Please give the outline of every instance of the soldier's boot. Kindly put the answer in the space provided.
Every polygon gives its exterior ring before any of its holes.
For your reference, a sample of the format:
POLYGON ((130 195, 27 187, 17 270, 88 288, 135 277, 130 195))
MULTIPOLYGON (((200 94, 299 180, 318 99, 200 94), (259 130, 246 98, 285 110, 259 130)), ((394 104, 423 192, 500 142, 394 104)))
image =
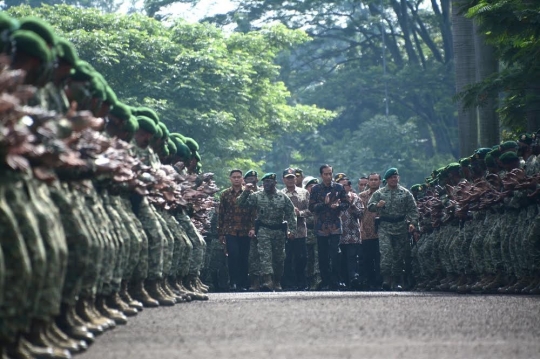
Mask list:
POLYGON ((54 342, 47 337, 46 332, 47 322, 40 320, 32 320, 30 327, 30 331, 23 337, 30 343, 36 346, 46 348, 51 348, 53 351, 53 355, 57 355, 60 357, 70 358, 70 348, 74 351, 78 350, 77 346, 69 348, 63 348, 59 346, 54 342))
POLYGON ((205 284, 201 281, 200 276, 197 276, 195 279, 196 283, 200 289, 201 289, 202 293, 207 294, 209 290, 209 286, 205 284))
POLYGON ((158 301, 150 296, 145 287, 143 281, 137 281, 130 289, 131 293, 130 294, 133 298, 143 304, 144 307, 152 308, 157 307, 160 305, 158 301))
POLYGON ((522 289, 521 293, 524 294, 529 294, 531 290, 535 288, 539 285, 540 285, 540 278, 532 278, 530 283, 529 284, 529 285, 522 289))
POLYGON ((95 297, 90 297, 84 299, 85 307, 85 312, 90 316, 86 318, 83 317, 81 312, 81 318, 85 319, 90 319, 94 323, 100 325, 105 329, 113 329, 116 327, 116 323, 111 319, 107 317, 100 313, 96 306, 96 301, 95 297))
POLYGON ((149 295, 154 299, 158 301, 159 305, 166 306, 174 306, 175 302, 174 300, 167 297, 163 295, 159 289, 158 281, 156 280, 147 280, 145 283, 145 288, 149 295))
POLYGON ((190 291, 190 296, 191 296, 193 300, 208 300, 208 296, 205 294, 199 291, 196 285, 195 281, 196 275, 188 275, 185 280, 184 282, 184 286, 190 291))
POLYGON ((116 292, 106 298, 106 304, 108 308, 114 309, 122 313, 126 316, 128 317, 130 316, 134 316, 138 314, 138 312, 135 308, 131 307, 126 303, 123 301, 118 292, 116 292))
POLYGON ((19 339, 19 344, 21 348, 25 348, 34 358, 39 357, 55 359, 71 359, 71 354, 68 350, 52 347, 48 345, 43 345, 35 343, 28 339, 23 337, 19 338, 19 339))
POLYGON ((6 346, 6 350, 8 357, 16 359, 50 359, 54 357, 53 350, 52 348, 45 348, 36 346, 29 342, 21 336, 15 343, 11 343, 6 346))
POLYGON ((162 295, 170 300, 172 300, 174 303, 175 304, 178 302, 175 295, 170 295, 164 288, 164 283, 163 285, 164 280, 158 280, 158 282, 157 287, 160 292, 162 295))
MULTIPOLYGON (((61 306, 61 311, 60 315, 56 317, 55 323, 58 328, 69 337, 79 341, 83 341, 89 344, 94 343, 94 335, 87 325, 91 324, 85 322, 77 316, 77 320, 74 319, 75 315, 75 306, 69 305, 62 303, 61 306)), ((93 329, 96 329, 96 334, 103 333, 103 329, 99 326, 97 326, 93 329)))
POLYGON ((502 286, 504 284, 503 275, 501 271, 499 271, 491 282, 483 286, 482 291, 487 294, 492 293, 496 293, 498 288, 502 286))
POLYGON ((65 349, 69 351, 73 354, 84 351, 89 347, 85 341, 72 339, 65 334, 61 332, 53 322, 48 322, 44 333, 47 338, 51 344, 55 347, 65 349))
POLYGON ((534 294, 532 295, 540 294, 540 283, 539 285, 529 291, 529 294, 534 294))
POLYGON ((483 276, 482 276, 480 280, 471 287, 471 289, 473 292, 477 292, 482 291, 484 286, 489 283, 494 279, 494 276, 492 274, 488 274, 483 276))
POLYGON ((391 290, 394 291, 403 291, 404 285, 404 275, 401 275, 397 276, 393 276, 392 279, 391 290))
POLYGON ((513 287, 508 290, 509 293, 516 294, 521 293, 522 290, 529 285, 532 280, 532 278, 528 276, 523 276, 525 277, 522 277, 515 283, 513 287))
POLYGON ((266 292, 272 292, 274 287, 272 280, 272 276, 271 274, 267 274, 262 276, 262 283, 260 289, 261 291, 266 292))
POLYGON ((382 289, 386 291, 391 290, 392 282, 391 276, 385 275, 383 277, 382 289))
POLYGON ((443 279, 437 287, 438 290, 443 291, 448 291, 450 288, 452 284, 457 278, 454 274, 452 274, 443 279))
POLYGON ((251 292, 256 292, 260 290, 259 276, 255 275, 251 277, 251 284, 249 290, 251 292))
POLYGON ((163 279, 161 282, 161 287, 167 296, 175 299, 176 303, 180 303, 185 301, 183 299, 179 292, 174 293, 176 292, 169 286, 167 279, 163 279))
POLYGON ((177 287, 183 299, 189 302, 193 300, 192 296, 194 294, 192 293, 183 285, 183 281, 182 277, 177 277, 175 281, 176 289, 177 287))
POLYGON ((281 285, 281 281, 282 275, 278 274, 274 274, 273 279, 274 287, 274 291, 278 292, 282 292, 283 290, 281 285))
MULTIPOLYGON (((36 331, 34 324, 31 324, 31 332, 25 336, 20 338, 19 342, 27 348, 31 353, 36 349, 39 353, 44 349, 48 350, 49 348, 52 352, 52 356, 49 358, 60 359, 71 359, 71 355, 69 351, 64 349, 53 346, 48 340, 43 333, 36 334, 32 332, 36 331)), ((41 332, 39 329, 36 330, 41 332)))
POLYGON ((123 325, 127 324, 127 317, 122 313, 117 310, 108 307, 106 303, 107 303, 107 297, 103 295, 98 295, 96 301, 96 307, 100 314, 114 321, 118 325, 123 325))
POLYGON ((501 285, 497 289, 497 293, 502 294, 506 294, 510 293, 508 291, 517 281, 516 277, 512 275, 511 276, 503 277, 503 281, 501 285))
POLYGON ((128 290, 128 285, 127 281, 122 281, 121 285, 120 296, 124 302, 128 304, 130 307, 135 308, 140 313, 143 309, 143 304, 140 302, 132 298, 128 290))
POLYGON ((461 274, 457 280, 450 286, 449 290, 453 292, 456 292, 458 288, 459 287, 465 285, 467 282, 467 277, 464 275, 466 274, 461 274))

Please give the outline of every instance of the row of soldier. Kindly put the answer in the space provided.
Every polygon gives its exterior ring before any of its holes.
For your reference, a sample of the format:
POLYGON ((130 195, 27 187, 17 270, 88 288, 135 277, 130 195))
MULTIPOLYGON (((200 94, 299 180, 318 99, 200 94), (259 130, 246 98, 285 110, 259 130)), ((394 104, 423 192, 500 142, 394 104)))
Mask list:
POLYGON ((507 141, 491 148, 479 148, 471 156, 434 171, 424 185, 415 185, 411 189, 418 201, 421 226, 421 237, 412 250, 413 268, 418 290, 433 290, 456 291, 462 293, 507 293, 540 294, 540 218, 539 214, 540 192, 540 146, 538 133, 522 134, 516 141, 507 141))
POLYGON ((37 18, 14 19, 0 12, 1 51, 0 61, 0 355, 4 358, 70 358, 71 354, 85 350, 97 335, 120 324, 146 307, 171 306, 181 302, 207 299, 207 288, 198 277, 204 262, 205 242, 201 234, 208 225, 207 211, 213 206, 212 195, 218 191, 210 174, 202 174, 198 144, 193 139, 169 131, 154 110, 146 107, 131 107, 120 102, 106 80, 87 63, 79 59, 73 45, 57 36, 49 24, 37 18))

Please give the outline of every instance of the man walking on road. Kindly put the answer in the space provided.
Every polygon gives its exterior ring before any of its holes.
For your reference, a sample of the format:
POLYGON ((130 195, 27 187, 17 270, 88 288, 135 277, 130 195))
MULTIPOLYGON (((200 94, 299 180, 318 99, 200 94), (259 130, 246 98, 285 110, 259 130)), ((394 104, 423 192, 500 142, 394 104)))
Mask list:
POLYGON ((405 258, 410 255, 410 251, 409 234, 413 232, 418 225, 418 212, 416 203, 412 194, 405 188, 399 185, 399 176, 397 168, 390 168, 385 173, 384 178, 387 182, 386 186, 374 192, 368 204, 368 210, 377 213, 380 223, 378 231, 380 241, 381 259, 381 270, 383 277, 383 286, 385 289, 402 290, 404 283, 404 276, 405 258))
POLYGON ((342 185, 332 181, 333 174, 333 170, 330 165, 326 164, 320 167, 320 174, 323 182, 313 187, 310 197, 309 210, 315 214, 315 231, 317 236, 319 265, 322 281, 320 287, 323 290, 332 289, 336 290, 339 289, 339 243, 342 232, 341 213, 349 207, 348 196, 342 185))
POLYGON ((257 229, 256 233, 258 241, 258 248, 260 259, 260 270, 262 278, 261 290, 266 291, 282 291, 280 283, 284 268, 285 238, 296 230, 297 224, 294 206, 290 199, 283 193, 276 190, 276 173, 266 173, 262 179, 264 191, 253 192, 255 187, 251 183, 247 183, 244 190, 237 200, 239 206, 245 208, 251 208, 255 210, 258 216, 256 225, 257 229))

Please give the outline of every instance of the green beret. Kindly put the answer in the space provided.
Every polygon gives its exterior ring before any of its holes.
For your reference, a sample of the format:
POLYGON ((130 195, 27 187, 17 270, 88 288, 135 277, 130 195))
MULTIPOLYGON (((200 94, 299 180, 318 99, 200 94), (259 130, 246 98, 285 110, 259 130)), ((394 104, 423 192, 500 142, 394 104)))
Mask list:
POLYGON ((185 137, 185 144, 189 147, 192 152, 197 151, 199 150, 199 146, 197 142, 193 139, 189 137, 185 137))
POLYGON ((94 77, 90 81, 90 90, 92 94, 93 97, 103 100, 106 100, 106 95, 105 86, 104 84, 99 77, 95 76, 96 74, 97 73, 93 73, 94 77))
POLYGON ((69 64, 73 66, 75 65, 78 60, 79 59, 76 51, 73 45, 68 41, 66 39, 60 38, 59 40, 58 38, 57 48, 59 49, 58 53, 58 57, 60 58, 69 64))
POLYGON ((461 167, 459 163, 455 162, 448 164, 445 168, 447 172, 456 171, 458 171, 460 168, 461 167))
POLYGON ((248 170, 244 175, 243 178, 246 179, 246 178, 251 176, 258 177, 258 172, 252 169, 248 170))
POLYGON ((179 137, 173 135, 172 134, 170 138, 175 144, 177 149, 176 154, 181 157, 185 159, 189 158, 191 154, 191 152, 188 147, 187 147, 183 141, 181 141, 179 137))
POLYGON ((486 166, 491 167, 496 167, 497 165, 495 159, 492 155, 490 151, 485 157, 485 162, 486 166))
POLYGON ((274 173, 267 173, 260 179, 263 181, 267 179, 276 180, 276 174, 274 173))
POLYGON ((137 120, 139 125, 139 129, 147 132, 153 135, 155 135, 157 131, 156 126, 153 120, 145 116, 137 116, 137 120))
POLYGON ((35 33, 45 41, 48 46, 52 48, 56 46, 57 42, 57 38, 54 30, 49 24, 42 20, 38 18, 32 17, 28 17, 21 20, 20 29, 25 30, 31 31, 35 33))
POLYGON ((132 116, 131 110, 130 110, 129 106, 126 105, 120 102, 118 102, 110 109, 109 113, 115 117, 116 117, 124 121, 125 121, 129 120, 132 116))
POLYGON ((4 12, 2 12, 4 11, 0 12, 0 33, 5 31, 12 32, 18 29, 19 29, 20 25, 19 21, 11 17, 4 12))
POLYGON ((423 189, 423 188, 422 184, 416 184, 414 185, 410 188, 411 193, 412 192, 416 192, 424 190, 423 189))
POLYGON ((94 75, 94 70, 92 66, 86 62, 81 60, 76 62, 74 68, 72 69, 70 77, 75 81, 80 82, 85 82, 90 81, 93 79, 94 75))
POLYGON ((346 177, 348 176, 344 173, 339 173, 334 176, 334 180, 335 182, 339 182, 340 180, 348 178, 346 177))
POLYGON ((134 116, 130 116, 129 120, 124 123, 123 126, 123 130, 130 133, 135 133, 139 128, 139 124, 137 118, 134 116))
POLYGON ((510 163, 514 161, 519 161, 519 158, 515 152, 510 151, 502 154, 499 159, 502 163, 506 164, 510 163))
POLYGON ((383 177, 385 181, 386 180, 390 177, 394 175, 399 175, 397 168, 389 168, 385 173, 383 177))
POLYGON ((193 158, 194 158, 199 162, 201 161, 201 157, 199 153, 198 152, 194 152, 193 158))
MULTIPOLYGON (((107 100, 105 100, 113 106, 115 106, 118 102, 117 96, 110 86, 106 85, 105 88, 107 100)), ((131 111, 130 112, 131 114, 131 111)))
POLYGON ((135 112, 136 116, 144 116, 149 118, 153 120, 156 125, 159 123, 159 117, 157 113, 152 109, 148 107, 138 107, 134 112, 135 112))
POLYGON ((459 164, 463 167, 467 167, 470 166, 471 162, 471 158, 469 157, 465 157, 467 158, 463 158, 459 160, 459 164))
POLYGON ((179 138, 185 145, 185 138, 182 134, 178 133, 171 133, 170 137, 175 137, 179 138))
POLYGON ((164 123, 162 122, 161 121, 158 125, 160 128, 162 132, 162 137, 167 137, 167 139, 170 135, 170 133, 168 129, 164 123))
POLYGON ((518 146, 517 142, 513 141, 507 141, 498 146, 501 148, 499 148, 501 152, 504 151, 513 149, 517 149, 518 147, 518 146))
POLYGON ((482 159, 484 159, 486 156, 491 150, 491 148, 478 148, 473 155, 473 158, 477 160, 482 159))
POLYGON ((496 149, 492 149, 488 154, 492 156, 491 157, 495 158, 499 158, 501 154, 501 150, 500 149, 498 145, 496 149))
POLYGON ((536 134, 534 133, 525 133, 527 134, 523 134, 520 136, 518 141, 527 145, 531 145, 536 137, 536 134))
POLYGON ((163 133, 161 127, 157 125, 155 125, 156 131, 154 134, 154 137, 158 139, 163 137, 163 133))
POLYGON ((11 39, 14 44, 14 52, 20 52, 40 59, 44 63, 48 63, 52 61, 52 55, 45 41, 33 32, 26 30, 18 30, 12 33, 11 39))
POLYGON ((169 150, 169 153, 174 154, 176 154, 177 150, 177 148, 173 140, 169 138, 167 142, 167 146, 169 150))

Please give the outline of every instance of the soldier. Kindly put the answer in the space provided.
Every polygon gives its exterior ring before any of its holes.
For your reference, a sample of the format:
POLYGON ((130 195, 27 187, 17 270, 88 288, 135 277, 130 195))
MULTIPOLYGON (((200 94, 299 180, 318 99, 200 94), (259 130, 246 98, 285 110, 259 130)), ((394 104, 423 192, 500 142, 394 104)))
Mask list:
MULTIPOLYGON (((316 290, 320 281, 320 275, 318 263, 317 237, 314 228, 314 223, 315 221, 313 213, 309 212, 309 216, 306 217, 307 236, 306 241, 307 252, 306 259, 306 273, 308 285, 310 290, 316 290)), ((313 187, 319 183, 318 179, 311 176, 304 177, 303 184, 304 187, 310 194, 313 187)))
MULTIPOLYGON (((253 236, 251 239, 248 262, 249 262, 249 270, 250 286, 249 291, 255 292, 260 290, 260 259, 258 249, 258 241, 256 236, 253 236)), ((244 175, 244 183, 252 183, 257 191, 264 190, 257 185, 258 181, 258 172, 250 168, 244 175)), ((256 212, 254 215, 256 216, 256 212)))
POLYGON ((276 190, 276 173, 266 173, 262 179, 264 191, 254 192, 254 186, 250 183, 246 184, 244 190, 237 200, 238 206, 255 208, 258 216, 258 228, 256 232, 258 240, 258 248, 261 264, 261 271, 262 281, 261 290, 268 291, 276 290, 281 292, 281 278, 283 274, 284 266, 285 238, 296 230, 296 216, 294 210, 294 206, 289 198, 284 194, 276 190))
POLYGON ((386 186, 378 190, 373 194, 368 203, 368 210, 378 214, 380 223, 378 230, 381 252, 381 270, 383 277, 385 287, 395 290, 402 290, 404 283, 404 269, 406 256, 410 256, 409 234, 413 232, 418 226, 418 211, 415 200, 410 192, 405 188, 399 185, 399 174, 397 168, 390 168, 384 173, 384 178, 387 182, 386 186))
POLYGON ((295 168, 295 185, 300 188, 304 188, 303 183, 304 178, 303 171, 303 170, 299 168, 295 168))
POLYGON ((348 196, 342 185, 336 183, 332 181, 333 168, 330 165, 326 164, 321 166, 319 170, 322 179, 322 183, 315 186, 311 191, 309 209, 315 216, 315 229, 317 237, 319 267, 320 269, 322 281, 319 289, 324 290, 332 289, 336 290, 340 289, 339 282, 339 243, 342 232, 342 227, 340 215, 342 211, 346 210, 349 206, 348 196))

